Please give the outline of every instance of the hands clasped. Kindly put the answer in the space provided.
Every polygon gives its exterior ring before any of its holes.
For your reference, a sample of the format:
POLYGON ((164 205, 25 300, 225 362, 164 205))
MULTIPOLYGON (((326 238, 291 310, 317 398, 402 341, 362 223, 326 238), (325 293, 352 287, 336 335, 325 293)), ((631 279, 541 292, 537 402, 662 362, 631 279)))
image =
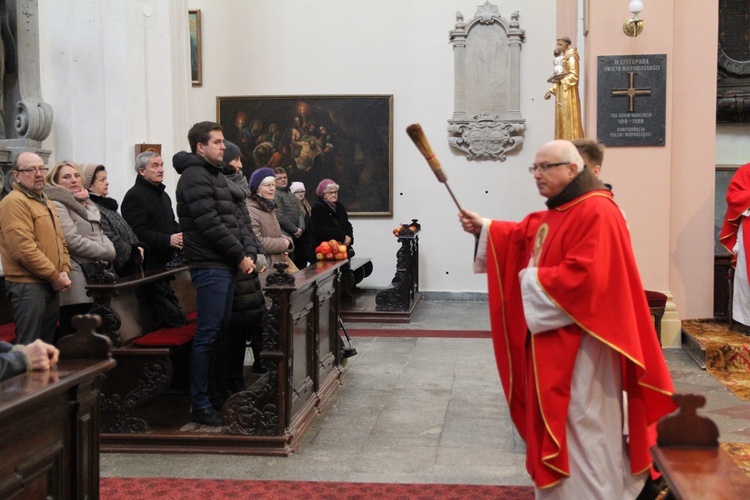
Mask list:
POLYGON ((69 289, 72 283, 67 272, 63 271, 59 273, 59 277, 52 283, 53 290, 60 292, 65 291, 69 289))
POLYGON ((46 343, 37 338, 33 343, 23 346, 21 350, 24 354, 27 364, 28 370, 44 371, 48 370, 57 363, 59 355, 58 349, 51 345, 46 343))
POLYGON ((240 272, 244 274, 251 274, 255 269, 255 263, 251 257, 246 256, 238 265, 240 272))

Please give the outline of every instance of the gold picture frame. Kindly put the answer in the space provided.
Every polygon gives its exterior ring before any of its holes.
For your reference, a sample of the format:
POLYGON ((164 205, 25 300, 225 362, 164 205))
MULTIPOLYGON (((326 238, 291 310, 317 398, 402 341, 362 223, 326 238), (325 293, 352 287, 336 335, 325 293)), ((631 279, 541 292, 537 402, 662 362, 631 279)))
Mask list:
POLYGON ((201 9, 195 10, 189 10, 189 28, 190 50, 190 62, 192 86, 202 86, 202 51, 201 28, 201 9))
POLYGON ((292 96, 241 96, 217 97, 217 121, 224 126, 224 137, 240 148, 243 166, 246 175, 263 166, 281 166, 286 169, 290 181, 304 182, 307 200, 312 204, 317 201, 316 188, 321 179, 331 178, 341 186, 340 199, 351 217, 393 216, 393 95, 324 95, 308 96, 296 95, 292 96))

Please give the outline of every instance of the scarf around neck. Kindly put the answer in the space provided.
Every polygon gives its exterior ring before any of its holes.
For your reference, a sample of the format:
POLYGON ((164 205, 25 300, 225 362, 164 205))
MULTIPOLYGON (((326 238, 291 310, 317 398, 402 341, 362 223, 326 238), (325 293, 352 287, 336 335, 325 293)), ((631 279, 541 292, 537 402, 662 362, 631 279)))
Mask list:
POLYGON ((557 196, 548 199, 545 203, 549 209, 554 209, 571 201, 588 192, 596 190, 606 190, 604 184, 585 166, 583 171, 576 176, 557 196))

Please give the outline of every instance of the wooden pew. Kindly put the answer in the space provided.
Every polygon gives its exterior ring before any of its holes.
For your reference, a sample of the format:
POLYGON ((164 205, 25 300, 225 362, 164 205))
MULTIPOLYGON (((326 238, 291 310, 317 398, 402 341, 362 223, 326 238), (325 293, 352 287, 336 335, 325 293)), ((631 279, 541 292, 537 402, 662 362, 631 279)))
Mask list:
POLYGON ((402 225, 402 229, 396 235, 401 246, 397 252, 396 272, 390 286, 378 292, 376 298, 376 311, 389 312, 406 312, 409 318, 416 307, 420 298, 419 287, 419 234, 421 227, 417 220, 413 218, 411 226, 402 225))
POLYGON ((651 451, 657 469, 662 472, 672 496, 678 499, 731 499, 746 498, 750 489, 750 477, 738 467, 727 453, 719 447, 718 441, 719 433, 717 426, 709 418, 697 415, 697 409, 705 405, 705 396, 693 394, 674 394, 672 399, 680 407, 677 411, 662 418, 657 425, 658 438, 656 446, 652 447, 651 451))
POLYGON ((89 279, 88 292, 95 300, 90 313, 99 315, 102 319, 101 332, 110 338, 114 346, 112 353, 118 364, 117 368, 106 376, 102 391, 102 432, 146 432, 150 429, 147 420, 136 414, 139 408, 171 387, 187 391, 188 361, 191 340, 194 334, 195 291, 186 265, 161 269, 151 270, 141 274, 118 278, 102 269, 89 279), (192 321, 180 328, 156 328, 157 320, 153 306, 143 288, 159 280, 172 280, 170 284, 176 295, 183 310, 192 321))
MULTIPOLYGON (((344 321, 408 323, 420 300, 419 283, 419 234, 421 226, 416 219, 412 219, 411 224, 403 224, 393 232, 400 246, 396 252, 396 271, 390 285, 384 289, 374 290, 361 290, 353 294, 354 301, 343 304, 341 314, 344 321)), ((372 271, 370 260, 354 257, 351 264, 353 270, 360 269, 368 275, 372 271)))
MULTIPOLYGON (((140 338, 133 333, 148 331, 142 322, 149 316, 142 311, 146 305, 135 299, 133 289, 140 280, 153 279, 161 273, 152 273, 138 279, 118 280, 114 283, 88 285, 99 304, 104 304, 102 292, 106 292, 109 301, 104 316, 110 319, 120 317, 120 327, 105 326, 104 330, 120 340, 122 346, 112 351, 121 367, 108 376, 104 386, 102 440, 102 451, 221 452, 249 454, 288 455, 295 450, 301 437, 321 408, 340 385, 342 375, 338 321, 340 298, 340 273, 345 261, 315 263, 293 275, 278 269, 266 271, 261 278, 269 309, 263 321, 264 337, 261 361, 268 372, 251 380, 246 390, 232 396, 225 404, 222 413, 226 425, 222 428, 207 428, 189 422, 190 402, 186 391, 182 395, 166 390, 173 366, 176 372, 179 363, 187 370, 187 358, 174 359, 174 350, 152 347, 138 347, 133 344, 140 338)), ((178 279, 171 284, 182 301, 193 284, 178 278, 184 270, 173 270, 178 279)))
POLYGON ((115 363, 110 356, 110 344, 107 338, 91 333, 99 318, 76 316, 73 321, 79 332, 60 341, 61 360, 52 370, 45 372, 30 372, 0 382, 0 498, 99 498, 99 413, 97 404, 101 374, 112 369, 115 363))

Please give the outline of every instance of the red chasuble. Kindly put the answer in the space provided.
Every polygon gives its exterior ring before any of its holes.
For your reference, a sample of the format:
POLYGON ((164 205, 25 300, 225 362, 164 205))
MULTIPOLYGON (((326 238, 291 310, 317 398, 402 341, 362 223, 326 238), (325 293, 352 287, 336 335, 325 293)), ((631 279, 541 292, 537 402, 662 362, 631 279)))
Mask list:
POLYGON ((635 475, 651 467, 648 426, 676 408, 670 398, 673 386, 654 327, 632 251, 627 226, 609 191, 594 189, 556 208, 531 214, 519 223, 492 221, 488 230, 487 265, 493 339, 498 367, 513 421, 527 445, 527 469, 538 488, 550 487, 570 475, 566 439, 566 420, 569 401, 571 376, 583 333, 591 335, 620 353, 623 390, 627 392, 627 401, 631 470, 635 475), (552 301, 572 319, 573 325, 532 335, 528 332, 523 311, 518 272, 527 266, 533 252, 538 270, 539 285, 552 301))
MULTIPOLYGON (((743 213, 750 207, 750 163, 739 168, 733 176, 728 187, 726 196, 727 208, 720 236, 720 241, 724 247, 732 253, 732 265, 735 265, 737 257, 733 250, 736 242, 740 223, 743 227, 743 246, 746 256, 750 250, 750 217, 741 218, 743 213)), ((750 277, 750 265, 747 270, 750 277)))

